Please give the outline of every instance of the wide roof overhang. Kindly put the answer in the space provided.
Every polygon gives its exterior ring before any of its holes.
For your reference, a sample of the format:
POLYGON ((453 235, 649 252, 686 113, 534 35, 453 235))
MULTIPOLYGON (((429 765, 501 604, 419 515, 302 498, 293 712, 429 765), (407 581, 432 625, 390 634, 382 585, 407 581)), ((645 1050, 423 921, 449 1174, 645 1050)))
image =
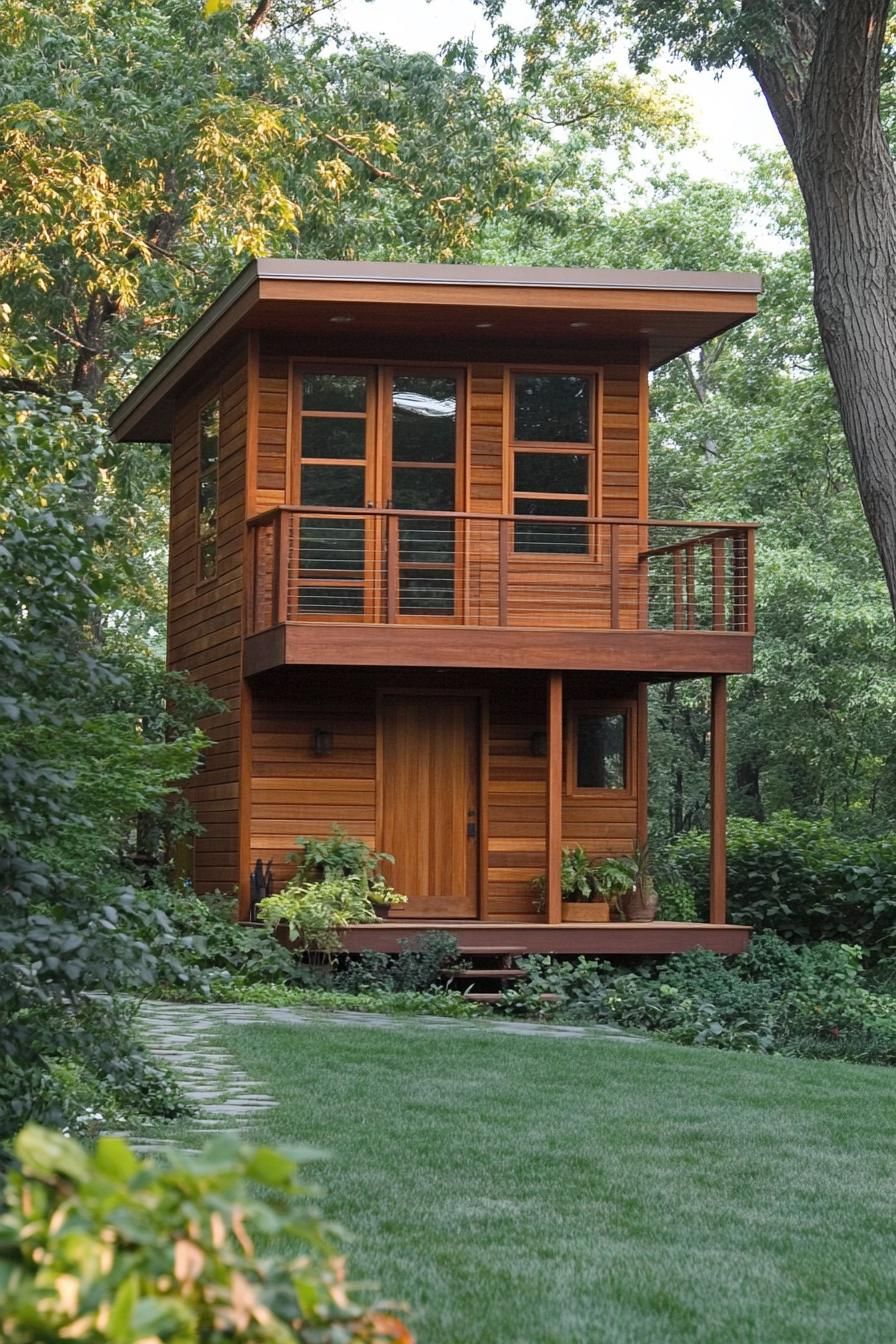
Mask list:
POLYGON ((500 360, 502 345, 550 364, 553 351, 561 353, 563 362, 592 362, 595 346, 636 341, 645 349, 651 370, 754 315, 762 280, 752 273, 546 268, 258 259, 251 262, 151 370, 111 416, 111 429, 117 440, 167 442, 171 439, 174 405, 183 382, 211 365, 217 352, 236 335, 250 331, 283 332, 310 340, 309 354, 320 348, 333 356, 341 336, 352 357, 388 353, 389 342, 411 341, 434 359, 439 348, 468 351, 468 359, 500 360))

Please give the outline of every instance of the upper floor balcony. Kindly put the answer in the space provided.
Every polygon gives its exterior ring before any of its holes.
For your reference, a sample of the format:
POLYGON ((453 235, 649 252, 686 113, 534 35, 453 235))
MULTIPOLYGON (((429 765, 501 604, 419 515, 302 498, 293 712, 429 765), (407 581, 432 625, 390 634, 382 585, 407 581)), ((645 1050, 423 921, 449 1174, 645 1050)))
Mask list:
POLYGON ((539 501, 526 513, 508 514, 295 505, 275 508, 249 520, 246 674, 286 664, 359 664, 389 666, 548 668, 635 672, 658 677, 746 672, 752 668, 754 524, 555 515, 539 501))

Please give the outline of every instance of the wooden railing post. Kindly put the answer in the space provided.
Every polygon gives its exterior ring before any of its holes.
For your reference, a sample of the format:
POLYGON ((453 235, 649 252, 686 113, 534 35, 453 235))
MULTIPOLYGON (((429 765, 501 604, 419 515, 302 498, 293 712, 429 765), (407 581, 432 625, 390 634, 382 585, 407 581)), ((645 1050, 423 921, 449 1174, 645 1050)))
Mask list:
POLYGON ((683 585, 682 562, 682 555, 679 550, 675 550, 672 555, 673 563, 673 624, 675 630, 683 629, 684 621, 683 585))
POLYGON ((725 629, 726 552, 725 538, 716 536, 712 541, 712 592, 713 614, 713 630, 720 631, 725 629))
POLYGON ((563 725, 563 672, 551 672, 548 676, 547 701, 546 813, 546 911, 548 924, 562 923, 562 900, 561 879, 562 857, 562 747, 563 725))
POLYGON ((285 524, 289 516, 278 511, 273 520, 272 529, 271 562, 272 625, 285 624, 287 617, 288 579, 288 547, 289 535, 285 524))
POLYGON ((710 787, 710 830, 709 919, 711 924, 725 924, 727 919, 726 900, 726 830, 727 802, 726 793, 727 771, 726 676, 715 674, 711 679, 710 787))
POLYGON ((508 520, 501 518, 498 524, 499 533, 498 540, 498 626, 505 627, 508 623, 508 580, 510 549, 510 525, 508 520))
POLYGON ((248 544, 246 548, 248 569, 246 591, 246 604, 245 629, 250 635, 256 632, 256 597, 258 574, 258 560, 259 528, 250 526, 248 544))
POLYGON ((386 521, 386 621, 391 624, 395 622, 398 614, 399 594, 399 518, 390 514, 386 521))
POLYGON ((745 589, 746 593, 745 608, 745 632, 751 634, 755 633, 755 532, 753 528, 746 529, 745 544, 746 553, 745 562, 745 589))
POLYGON ((684 549, 686 584, 686 620, 688 629, 695 629, 697 625, 696 596, 696 558, 695 549, 692 544, 688 544, 684 549))
POLYGON ((619 527, 615 524, 609 524, 610 530, 610 629, 619 629, 620 619, 620 549, 619 527))

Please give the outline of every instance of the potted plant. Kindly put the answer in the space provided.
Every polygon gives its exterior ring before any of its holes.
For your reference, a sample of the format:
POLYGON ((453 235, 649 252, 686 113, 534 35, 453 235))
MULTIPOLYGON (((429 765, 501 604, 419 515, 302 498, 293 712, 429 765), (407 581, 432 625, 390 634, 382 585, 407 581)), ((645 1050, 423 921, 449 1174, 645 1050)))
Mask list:
POLYGON ((329 963, 341 949, 340 930, 348 925, 375 922, 376 917, 366 889, 358 876, 334 877, 317 882, 304 882, 297 875, 278 893, 259 901, 258 914, 263 923, 275 926, 282 922, 286 923, 289 935, 303 949, 310 964, 319 966, 329 963))
MULTIPOLYGON (((596 878, 598 869, 581 845, 562 850, 561 865, 561 883, 562 917, 565 922, 607 922, 610 917, 610 904, 605 893, 601 889, 596 878)), ((546 891, 546 878, 542 875, 533 880, 532 885, 536 894, 534 903, 537 910, 543 911, 546 891)))
POLYGON ((633 862, 630 857, 609 856, 596 865, 593 871, 594 881, 597 889, 606 901, 609 908, 625 919, 625 911, 626 903, 632 892, 635 879, 633 862))
POLYGON ((408 897, 390 887, 381 876, 371 883, 368 889, 367 895, 375 915, 381 919, 389 916, 392 907, 407 903, 408 897))
POLYGON ((655 884, 650 868, 650 856, 648 847, 644 846, 636 850, 625 862, 632 874, 629 889, 621 899, 620 907, 625 919, 632 922, 649 922, 655 918, 658 905, 658 896, 655 884))
POLYGON ((395 863, 394 855, 375 851, 361 839, 347 834, 344 828, 334 823, 330 835, 323 839, 311 836, 297 836, 295 842, 300 848, 287 857, 297 865, 297 877, 304 882, 315 882, 341 878, 356 878, 365 890, 377 876, 382 862, 395 863))

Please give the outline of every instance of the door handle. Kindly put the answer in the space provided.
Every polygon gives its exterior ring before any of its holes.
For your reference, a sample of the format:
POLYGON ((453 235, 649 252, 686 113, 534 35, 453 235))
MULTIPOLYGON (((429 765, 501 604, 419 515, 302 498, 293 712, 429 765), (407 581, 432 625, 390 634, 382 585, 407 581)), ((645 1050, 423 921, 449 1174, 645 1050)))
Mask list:
POLYGON ((473 809, 467 812, 467 825, 466 832, 467 838, 477 838, 477 826, 476 813, 473 809))

